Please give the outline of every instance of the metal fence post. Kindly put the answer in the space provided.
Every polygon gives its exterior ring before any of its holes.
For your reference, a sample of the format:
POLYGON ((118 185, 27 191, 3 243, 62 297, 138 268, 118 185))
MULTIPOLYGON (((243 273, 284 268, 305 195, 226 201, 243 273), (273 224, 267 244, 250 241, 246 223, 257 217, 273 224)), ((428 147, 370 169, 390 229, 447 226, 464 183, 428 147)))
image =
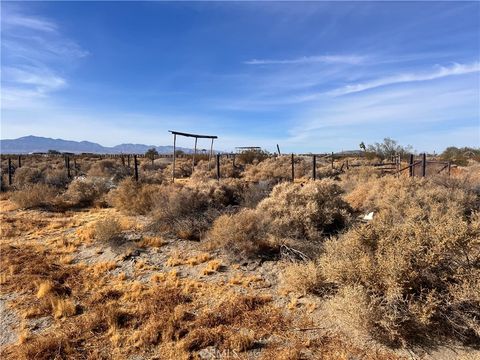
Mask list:
POLYGON ((316 180, 316 155, 313 155, 312 172, 313 181, 314 180, 316 180))
POLYGON ((134 171, 135 181, 139 182, 138 181, 139 177, 138 174, 138 170, 137 155, 134 155, 134 171))
POLYGON ((12 185, 13 181, 12 180, 12 169, 11 158, 8 158, 8 177, 9 185, 12 185))
POLYGON ((422 177, 425 177, 426 175, 426 165, 427 167, 426 158, 426 153, 423 153, 422 156, 422 177))
POLYGON ((409 176, 412 177, 414 176, 414 155, 412 154, 410 154, 409 159, 409 176))

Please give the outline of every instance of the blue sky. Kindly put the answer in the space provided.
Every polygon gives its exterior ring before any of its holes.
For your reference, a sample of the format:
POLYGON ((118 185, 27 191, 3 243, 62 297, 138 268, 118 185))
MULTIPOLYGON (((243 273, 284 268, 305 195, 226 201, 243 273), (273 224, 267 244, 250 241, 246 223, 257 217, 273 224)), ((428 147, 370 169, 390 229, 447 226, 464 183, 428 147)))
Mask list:
MULTIPOLYGON (((360 142, 371 143, 391 137, 420 151, 439 151, 450 145, 480 147, 480 2, 192 2, 2 2, 1 107, 1 138, 15 138, 29 134, 66 139, 95 141, 107 146, 122 143, 168 144, 172 141, 167 129, 219 135, 218 148, 229 149, 238 146, 261 146, 271 151, 279 143, 283 151, 315 152, 357 149, 360 142)), ((180 139, 180 146, 191 146, 189 139, 180 139)))

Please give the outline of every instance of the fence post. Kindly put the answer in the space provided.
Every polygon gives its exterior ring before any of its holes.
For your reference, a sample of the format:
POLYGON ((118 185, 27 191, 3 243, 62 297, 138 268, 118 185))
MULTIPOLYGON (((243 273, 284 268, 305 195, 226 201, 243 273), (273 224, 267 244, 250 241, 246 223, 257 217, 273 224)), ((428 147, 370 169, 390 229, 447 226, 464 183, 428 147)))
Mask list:
POLYGON ((137 155, 134 155, 134 169, 135 181, 139 182, 138 181, 139 177, 138 176, 138 168, 137 159, 137 155))
POLYGON ((331 158, 331 166, 333 170, 334 168, 334 154, 332 151, 331 158))
POLYGON ((235 154, 233 154, 232 158, 233 156, 233 166, 235 169, 236 164, 235 163, 235 154))
POLYGON ((128 168, 130 169, 130 154, 127 155, 128 168))
POLYGON ((450 176, 451 167, 451 163, 449 160, 448 162, 448 176, 450 176))
POLYGON ((71 177, 70 168, 70 160, 69 156, 66 156, 67 173, 67 175, 68 179, 69 178, 71 177))
POLYGON ((291 181, 294 182, 295 175, 294 166, 294 155, 292 152, 291 157, 291 181))
POLYGON ((427 167, 426 160, 426 153, 423 153, 422 156, 422 177, 425 177, 426 175, 426 165, 427 167))
POLYGON ((312 174, 313 180, 316 180, 316 155, 313 155, 312 170, 312 174))
POLYGON ((8 177, 9 185, 12 185, 12 169, 11 158, 8 158, 8 177))
POLYGON ((409 176, 412 177, 414 176, 414 165, 413 167, 414 161, 414 155, 412 154, 410 154, 409 159, 409 176))
POLYGON ((346 158, 346 168, 348 171, 349 167, 348 158, 347 160, 346 158))
POLYGON ((122 166, 125 167, 125 160, 123 154, 121 157, 122 166))
POLYGON ((74 156, 74 167, 76 176, 78 176, 78 172, 76 159, 74 156))
POLYGON ((18 158, 18 168, 20 168, 22 164, 21 163, 21 155, 19 155, 18 158))
POLYGON ((220 180, 220 154, 217 154, 216 156, 216 160, 217 176, 217 180, 220 180))

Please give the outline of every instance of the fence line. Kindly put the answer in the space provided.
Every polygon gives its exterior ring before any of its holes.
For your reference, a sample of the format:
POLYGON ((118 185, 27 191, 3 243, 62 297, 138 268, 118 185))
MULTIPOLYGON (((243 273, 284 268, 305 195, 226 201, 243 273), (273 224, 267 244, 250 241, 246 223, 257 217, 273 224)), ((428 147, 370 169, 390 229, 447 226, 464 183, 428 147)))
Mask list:
MULTIPOLYGON (((401 163, 401 159, 399 155, 393 156, 390 161, 370 164, 349 163, 348 159, 343 160, 337 170, 341 172, 357 167, 373 167, 385 174, 399 175, 408 169, 410 177, 416 177, 415 168, 420 165, 420 176, 426 177, 430 165, 437 164, 441 166, 434 174, 439 174, 445 171, 449 176, 451 172, 451 161, 427 160, 427 155, 423 153, 420 160, 416 160, 412 153, 409 157, 408 164, 402 168, 401 163)), ((33 158, 40 156, 50 158, 55 158, 60 156, 64 156, 64 167, 68 178, 72 178, 71 167, 71 158, 73 158, 75 174, 78 177, 79 167, 77 163, 77 159, 85 158, 112 159, 121 159, 122 166, 127 165, 128 169, 131 169, 131 157, 133 157, 133 174, 129 171, 136 181, 139 181, 139 164, 138 159, 146 158, 146 155, 130 154, 96 154, 92 155, 76 154, 65 154, 61 155, 55 154, 31 154, 27 155, 18 155, 17 167, 12 164, 12 155, 1 155, 2 160, 7 156, 8 168, 7 166, 8 182, 9 187, 13 185, 13 178, 16 168, 20 168, 24 159, 33 158), (125 163, 125 155, 128 159, 125 163)), ((331 154, 290 154, 291 164, 291 181, 295 181, 295 159, 299 157, 303 158, 308 157, 312 157, 312 166, 311 179, 317 180, 317 158, 324 159, 330 158, 331 169, 336 170, 335 162, 340 160, 341 156, 332 152, 331 154)), ((233 166, 236 167, 235 159, 238 154, 232 153, 218 153, 215 157, 216 177, 219 181, 221 178, 221 157, 232 159, 233 166)), ((172 154, 161 154, 150 158, 153 165, 154 159, 170 158, 175 159, 172 154)), ((190 154, 182 154, 176 156, 180 158, 188 158, 190 154)), ((0 187, 3 187, 3 170, 0 181, 0 187)), ((272 154, 273 159, 280 156, 277 154, 272 154)))

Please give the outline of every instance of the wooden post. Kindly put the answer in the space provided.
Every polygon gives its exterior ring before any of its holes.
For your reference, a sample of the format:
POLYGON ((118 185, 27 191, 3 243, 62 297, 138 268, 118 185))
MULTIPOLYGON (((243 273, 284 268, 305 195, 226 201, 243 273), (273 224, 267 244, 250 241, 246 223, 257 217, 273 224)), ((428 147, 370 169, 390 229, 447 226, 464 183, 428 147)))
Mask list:
POLYGON ((174 134, 173 145, 173 163, 172 178, 172 182, 174 182, 175 178, 175 167, 176 149, 176 134, 174 134))
POLYGON ((410 154, 409 159, 409 176, 412 177, 414 176, 414 155, 412 154, 410 154))
POLYGON ((347 160, 346 158, 346 168, 348 171, 349 167, 348 158, 347 160))
POLYGON ((451 163, 452 162, 448 161, 448 176, 450 176, 451 168, 451 163))
POLYGON ((316 155, 313 155, 312 170, 312 176, 313 180, 316 180, 316 155))
POLYGON ((66 156, 67 172, 67 177, 69 178, 71 177, 70 168, 70 160, 69 156, 66 156))
POLYGON ((425 177, 426 175, 426 165, 427 167, 426 160, 426 153, 423 153, 422 158, 422 177, 425 177))
POLYGON ((197 142, 198 138, 196 136, 195 138, 194 153, 193 152, 192 163, 192 173, 193 173, 195 166, 195 158, 197 150, 197 142))
POLYGON ((294 182, 295 175, 294 170, 294 155, 292 152, 291 157, 291 181, 294 182))
POLYGON ((74 164, 75 174, 78 175, 78 171, 76 159, 74 156, 74 164))
POLYGON ((137 155, 134 155, 134 169, 135 181, 139 182, 138 181, 139 177, 138 176, 138 168, 137 159, 137 155))
POLYGON ((128 168, 130 169, 131 165, 130 167, 131 164, 130 163, 130 154, 128 154, 127 157, 128 168))
POLYGON ((8 177, 9 185, 12 185, 12 169, 11 158, 8 158, 8 177))
POLYGON ((123 155, 121 155, 121 158, 122 166, 125 167, 125 159, 123 155))
POLYGON ((216 157, 216 162, 217 176, 217 180, 220 180, 220 154, 217 154, 216 157))
POLYGON ((21 155, 19 155, 18 158, 18 168, 20 168, 22 164, 21 161, 21 155))
POLYGON ((280 149, 278 143, 277 146, 278 155, 281 156, 281 154, 280 149))
POLYGON ((334 168, 334 154, 332 151, 331 158, 331 166, 333 170, 334 168))
POLYGON ((212 137, 211 142, 211 144, 209 156, 208 161, 208 169, 210 172, 210 167, 211 159, 213 155, 213 144, 214 140, 212 137))

